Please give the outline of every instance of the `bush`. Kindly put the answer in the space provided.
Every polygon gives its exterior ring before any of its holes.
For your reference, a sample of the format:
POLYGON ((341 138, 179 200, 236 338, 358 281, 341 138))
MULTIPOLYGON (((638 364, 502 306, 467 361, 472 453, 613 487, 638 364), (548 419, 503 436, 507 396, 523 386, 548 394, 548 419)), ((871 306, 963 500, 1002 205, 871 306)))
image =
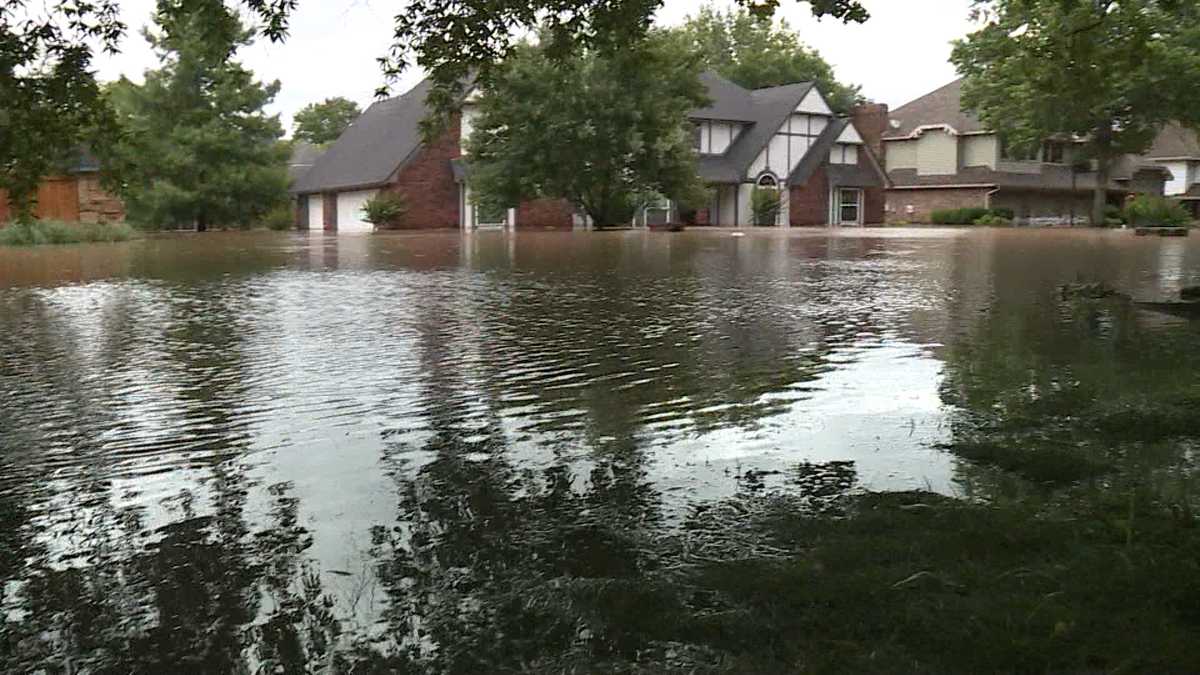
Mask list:
POLYGON ((781 194, 779 189, 763 187, 755 187, 752 192, 751 199, 751 207, 755 226, 772 226, 776 224, 778 213, 781 207, 781 194))
POLYGON ((980 226, 1006 226, 1011 225, 1011 220, 997 214, 989 213, 975 220, 974 224, 980 226))
POLYGON ((364 219, 378 228, 397 224, 407 212, 408 208, 406 201, 403 196, 392 192, 385 192, 366 202, 362 208, 364 219))
POLYGON ((1190 215, 1186 209, 1176 201, 1160 197, 1142 195, 1129 202, 1124 209, 1124 219, 1128 224, 1140 227, 1179 227, 1190 223, 1190 215))
POLYGON ((135 229, 124 223, 71 223, 49 220, 38 220, 26 223, 12 223, 0 230, 0 245, 15 246, 28 246, 52 244, 67 244, 87 242, 110 242, 127 241, 136 235, 135 229))
POLYGON ((1007 225, 1015 216, 1011 209, 1003 208, 991 209, 980 207, 966 207, 968 208, 936 210, 931 213, 931 220, 932 224, 951 225, 993 224, 992 222, 984 223, 978 223, 982 219, 988 219, 992 221, 1002 221, 1007 225))
POLYGON ((1106 224, 1111 225, 1120 225, 1126 223, 1125 215, 1123 211, 1120 207, 1110 204, 1105 206, 1104 215, 1106 224))
POLYGON ((278 231, 289 230, 295 228, 295 216, 292 207, 287 204, 272 209, 263 219, 263 225, 268 229, 278 231))

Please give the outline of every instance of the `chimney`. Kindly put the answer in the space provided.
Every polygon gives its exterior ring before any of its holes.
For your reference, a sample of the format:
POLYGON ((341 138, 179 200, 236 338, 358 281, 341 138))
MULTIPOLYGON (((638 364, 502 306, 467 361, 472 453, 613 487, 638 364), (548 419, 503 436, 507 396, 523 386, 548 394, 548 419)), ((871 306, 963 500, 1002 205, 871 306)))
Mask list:
POLYGON ((883 150, 882 137, 889 125, 889 109, 886 104, 872 103, 863 103, 852 109, 851 116, 853 123, 867 144, 878 158, 882 161, 883 157, 883 150))

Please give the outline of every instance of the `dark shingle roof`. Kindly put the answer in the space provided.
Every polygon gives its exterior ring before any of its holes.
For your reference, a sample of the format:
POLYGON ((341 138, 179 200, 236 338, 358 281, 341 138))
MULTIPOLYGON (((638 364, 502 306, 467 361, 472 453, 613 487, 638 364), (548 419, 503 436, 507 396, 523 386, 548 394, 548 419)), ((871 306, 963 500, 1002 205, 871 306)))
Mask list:
POLYGON ((296 193, 305 193, 375 187, 383 184, 420 146, 422 141, 420 123, 429 113, 426 98, 431 83, 426 79, 403 95, 375 103, 363 113, 296 183, 291 190, 296 193))
POLYGON ((707 94, 711 101, 709 105, 692 111, 689 116, 694 119, 703 119, 746 122, 755 121, 753 100, 749 91, 711 71, 706 71, 700 75, 700 80, 707 90, 707 94))
POLYGON ((309 171, 323 152, 323 147, 304 141, 297 141, 293 144, 288 166, 289 183, 294 184, 309 171))
POLYGON ((829 157, 829 153, 836 140, 850 123, 849 118, 839 118, 831 122, 813 144, 809 151, 796 166, 788 180, 789 184, 804 184, 816 169, 829 157))
MULTIPOLYGON (((1089 191, 1096 185, 1096 173, 1079 171, 1073 181, 1070 166, 1043 164, 1039 173, 997 171, 986 167, 963 167, 956 174, 938 175, 919 175, 915 169, 896 169, 887 173, 894 187, 932 187, 956 185, 974 185, 1029 190, 1066 190, 1089 191)), ((1136 173, 1145 172, 1161 173, 1158 167, 1143 165, 1136 157, 1131 156, 1121 159, 1114 168, 1109 190, 1122 190, 1136 173)))
POLYGON ((893 125, 883 135, 884 139, 904 138, 909 136, 918 128, 931 125, 948 125, 960 133, 966 133, 987 131, 976 115, 961 110, 961 93, 963 80, 959 79, 902 106, 891 112, 889 116, 893 125))
POLYGON ((1172 123, 1165 126, 1157 136, 1150 150, 1146 153, 1146 157, 1153 159, 1180 158, 1193 158, 1200 159, 1200 139, 1195 131, 1176 123, 1172 123))

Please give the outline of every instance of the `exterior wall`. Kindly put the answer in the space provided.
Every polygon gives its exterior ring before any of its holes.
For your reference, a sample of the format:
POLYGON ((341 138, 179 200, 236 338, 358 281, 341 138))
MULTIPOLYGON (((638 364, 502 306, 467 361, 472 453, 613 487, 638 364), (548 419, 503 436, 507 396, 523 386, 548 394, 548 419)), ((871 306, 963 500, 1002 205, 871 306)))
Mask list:
POLYGON ((323 199, 321 195, 309 195, 305 198, 301 197, 307 200, 307 221, 306 225, 308 230, 320 230, 324 229, 323 199))
POLYGON ((886 190, 886 211, 885 215, 887 223, 895 223, 901 221, 913 223, 930 223, 930 214, 936 210, 985 206, 988 200, 989 188, 946 188, 906 190, 886 190))
POLYGON ((374 225, 364 219, 362 208, 366 202, 375 197, 378 192, 377 190, 341 192, 337 197, 337 230, 342 233, 369 233, 374 231, 374 225))
POLYGON ((745 177, 749 180, 754 180, 765 171, 769 171, 781 179, 786 179, 805 156, 810 148, 829 123, 830 117, 815 114, 792 114, 781 126, 752 163, 745 177))
POLYGON ((1091 209, 1091 193, 1082 191, 1072 197, 1070 193, 1055 193, 1002 190, 991 197, 990 205, 995 208, 1008 208, 1014 212, 1016 222, 1024 224, 1066 224, 1071 222, 1072 206, 1074 209, 1074 220, 1078 225, 1088 222, 1091 209))
POLYGON ((1130 180, 1128 186, 1129 191, 1136 194, 1145 194, 1155 196, 1164 196, 1166 193, 1164 176, 1156 172, 1138 171, 1130 180))
POLYGON ((962 137, 962 167, 977 167, 984 166, 995 169, 999 159, 999 144, 996 135, 970 135, 962 137))
POLYGON ((1194 172, 1186 161, 1174 161, 1162 163, 1172 174, 1172 178, 1167 181, 1165 188, 1165 194, 1170 195, 1177 195, 1185 193, 1191 184, 1194 172))
POLYGON ((700 154, 719 155, 724 154, 740 133, 740 125, 726 122, 704 120, 696 123, 700 128, 700 154))
POLYGON ((791 186, 789 193, 790 208, 789 217, 791 226, 819 226, 828 224, 830 186, 825 166, 821 165, 809 178, 806 184, 797 186, 791 186))
POLYGON ((730 185, 722 185, 717 187, 718 193, 718 215, 717 224, 724 226, 733 226, 737 225, 737 214, 735 209, 738 191, 738 187, 730 185))
POLYGON ((885 104, 879 104, 870 103, 856 106, 851 113, 853 124, 860 134, 866 144, 881 160, 884 156, 882 137, 889 125, 889 107, 885 104))
POLYGON ((574 210, 566 200, 546 199, 522 202, 516 210, 516 227, 524 229, 572 229, 574 222, 574 210))
POLYGON ((753 224, 752 196, 755 185, 748 183, 742 183, 737 186, 738 191, 736 220, 735 224, 741 226, 753 224))
POLYGON ((322 220, 323 230, 332 231, 337 229, 338 222, 337 193, 324 193, 322 196, 322 220))
POLYGON ((895 140, 886 142, 885 147, 886 166, 888 170, 905 169, 916 169, 918 165, 917 145, 919 141, 913 140, 895 140))
POLYGON ((460 189, 454 178, 450 161, 460 156, 460 119, 456 115, 448 124, 447 128, 437 139, 423 146, 384 190, 404 195, 408 208, 407 213, 396 229, 454 229, 459 227, 460 189))
POLYGON ((79 174, 77 178, 79 221, 84 222, 110 222, 124 220, 126 214, 122 200, 105 191, 101 185, 100 178, 98 174, 79 174))
POLYGON ((930 130, 923 133, 917 141, 917 170, 919 175, 948 175, 957 173, 959 168, 958 143, 958 138, 943 130, 930 130))

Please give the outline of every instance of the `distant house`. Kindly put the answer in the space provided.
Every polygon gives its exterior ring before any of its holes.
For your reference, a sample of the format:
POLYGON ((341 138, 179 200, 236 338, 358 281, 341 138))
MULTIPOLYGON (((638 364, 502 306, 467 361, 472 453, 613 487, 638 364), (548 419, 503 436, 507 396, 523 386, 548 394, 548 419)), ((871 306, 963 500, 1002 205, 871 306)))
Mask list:
MULTIPOLYGON (((1010 208, 1020 223, 1060 223, 1074 218, 1085 222, 1090 212, 1091 197, 1097 178, 1092 166, 1078 161, 1077 144, 1069 139, 1047 139, 1036 152, 1024 156, 1012 150, 997 133, 986 128, 975 115, 961 109, 962 80, 957 80, 892 111, 888 128, 883 135, 885 163, 890 181, 886 208, 888 221, 928 222, 933 210, 969 207, 1010 208)), ((1169 174, 1162 165, 1137 156, 1125 156, 1114 167, 1107 187, 1110 203, 1119 204, 1130 194, 1162 194, 1169 174)))
MULTIPOLYGON (((34 215, 38 218, 75 222, 121 221, 125 218, 124 202, 102 189, 99 175, 100 163, 93 154, 81 149, 57 174, 47 177, 39 184, 34 215)), ((12 218, 8 195, 5 190, 0 190, 0 225, 12 218)))
MULTIPOLYGON (((700 224, 735 226, 754 225, 750 198, 756 186, 780 189, 782 206, 772 226, 881 223, 886 177, 877 158, 880 137, 887 120, 886 106, 863 106, 853 118, 837 117, 811 82, 751 91, 709 72, 702 77, 713 103, 688 115, 694 124, 700 176, 712 187, 712 201, 696 217, 700 224)), ((423 143, 418 125, 430 112, 425 100, 431 84, 423 82, 404 95, 372 105, 292 187, 301 220, 310 230, 371 231, 371 225, 363 220, 362 205, 382 190, 404 194, 408 205, 406 228, 523 228, 568 229, 584 225, 572 205, 556 200, 533 201, 488 213, 473 206, 463 147, 476 112, 469 95, 445 132, 431 143, 423 143)), ((642 224, 678 218, 675 205, 665 202, 648 205, 635 221, 642 224)))
POLYGON ((1165 188, 1165 195, 1180 200, 1191 211, 1194 217, 1200 218, 1200 142, 1195 131, 1185 128, 1178 124, 1168 124, 1157 136, 1153 145, 1147 153, 1148 159, 1167 168, 1172 175, 1165 188))

